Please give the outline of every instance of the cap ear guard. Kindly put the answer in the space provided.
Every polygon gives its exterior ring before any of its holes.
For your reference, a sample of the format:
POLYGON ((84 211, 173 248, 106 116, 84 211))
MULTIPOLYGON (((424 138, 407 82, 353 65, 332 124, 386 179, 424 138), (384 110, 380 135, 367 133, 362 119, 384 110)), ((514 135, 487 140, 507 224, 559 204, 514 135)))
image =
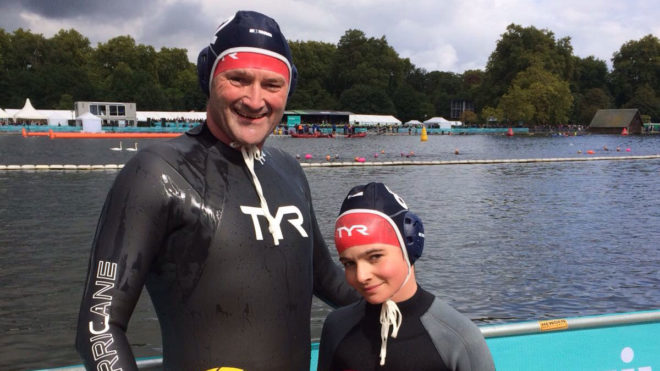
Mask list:
POLYGON ((407 251, 409 260, 411 265, 422 255, 425 237, 424 232, 423 224, 420 218, 412 212, 406 212, 403 218, 403 236, 405 247, 407 251))
POLYGON ((289 99, 291 97, 297 85, 298 73, 296 66, 293 64, 291 64, 292 71, 291 72, 291 78, 289 90, 288 95, 289 99))
POLYGON ((209 64, 214 62, 214 58, 212 59, 210 54, 212 54, 211 48, 207 46, 199 53, 197 63, 198 80, 202 91, 208 98, 209 94, 209 86, 211 65, 209 64))

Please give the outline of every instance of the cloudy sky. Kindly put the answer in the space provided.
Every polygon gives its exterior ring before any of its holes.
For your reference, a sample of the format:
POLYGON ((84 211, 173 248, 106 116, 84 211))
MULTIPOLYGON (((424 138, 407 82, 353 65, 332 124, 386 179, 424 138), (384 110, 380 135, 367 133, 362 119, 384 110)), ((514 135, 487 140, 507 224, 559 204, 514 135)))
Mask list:
POLYGON ((187 49, 190 60, 195 62, 198 51, 207 44, 217 25, 239 9, 256 10, 275 18, 289 40, 314 40, 336 44, 347 29, 360 29, 369 37, 384 37, 400 56, 410 58, 413 64, 429 71, 437 70, 461 73, 469 69, 483 69, 502 34, 510 23, 552 31, 557 39, 570 36, 575 55, 581 57, 594 56, 609 63, 612 56, 626 42, 651 34, 660 37, 660 7, 656 0, 429 0, 134 0, 0 0, 0 27, 9 32, 21 27, 49 38, 59 30, 73 28, 90 39, 93 47, 118 35, 131 35, 138 43, 160 47, 177 47, 187 49))

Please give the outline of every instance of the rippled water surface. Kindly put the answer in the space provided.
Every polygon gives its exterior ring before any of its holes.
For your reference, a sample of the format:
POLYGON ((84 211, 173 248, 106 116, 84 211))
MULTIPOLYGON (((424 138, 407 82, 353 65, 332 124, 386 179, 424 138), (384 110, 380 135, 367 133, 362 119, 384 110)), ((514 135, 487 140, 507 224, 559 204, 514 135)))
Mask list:
MULTIPOLYGON (((416 265, 420 284, 480 324, 660 308, 660 159, 645 160, 425 166, 306 168, 321 228, 328 242, 340 203, 350 187, 359 183, 383 181, 399 194, 424 221, 427 239, 424 255, 416 265)), ((0 171, 0 370, 25 369, 79 363, 73 345, 76 321, 93 235, 99 212, 117 171, 71 172, 26 172, 0 171)), ((268 143, 310 161, 325 161, 326 154, 345 162, 363 156, 367 161, 549 158, 586 156, 587 149, 595 151, 594 156, 617 156, 660 154, 660 136, 641 137, 595 136, 563 137, 432 136, 424 143, 414 136, 369 137, 361 139, 297 139, 273 137, 268 143)), ((119 140, 54 140, 6 135, 0 137, 0 164, 91 164, 124 163, 135 153, 110 151, 119 140)), ((133 315, 128 334, 137 356, 159 355, 160 333, 146 292, 133 315)), ((316 301, 313 308, 312 335, 317 338, 328 307, 316 301)), ((138 140, 139 148, 147 147, 157 140, 138 140)), ((133 146, 133 140, 123 140, 123 147, 133 146)))

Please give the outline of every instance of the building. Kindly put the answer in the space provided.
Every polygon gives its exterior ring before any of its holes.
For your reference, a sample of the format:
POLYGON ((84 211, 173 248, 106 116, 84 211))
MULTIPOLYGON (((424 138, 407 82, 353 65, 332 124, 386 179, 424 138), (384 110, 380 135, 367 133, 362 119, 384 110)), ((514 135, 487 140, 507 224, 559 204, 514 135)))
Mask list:
POLYGON ((629 134, 641 134, 642 130, 642 123, 639 111, 638 109, 599 109, 596 113, 587 129, 590 133, 607 134, 621 134, 624 128, 626 129, 629 134))
POLYGON ((121 127, 128 126, 134 126, 137 124, 136 107, 136 103, 112 102, 98 102, 80 101, 74 103, 75 117, 78 117, 85 113, 90 113, 101 118, 103 126, 117 126, 121 127))

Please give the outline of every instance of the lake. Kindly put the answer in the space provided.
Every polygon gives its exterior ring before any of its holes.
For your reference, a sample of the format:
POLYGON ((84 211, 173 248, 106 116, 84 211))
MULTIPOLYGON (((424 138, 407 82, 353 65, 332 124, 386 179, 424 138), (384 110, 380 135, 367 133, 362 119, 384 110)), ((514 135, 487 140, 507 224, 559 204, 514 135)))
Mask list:
MULTIPOLYGON (((460 165, 339 167, 304 168, 313 192, 315 209, 326 241, 332 242, 334 220, 344 196, 352 186, 373 181, 383 182, 405 199, 410 209, 423 219, 427 236, 425 251, 415 268, 421 285, 480 324, 656 309, 660 307, 660 159, 638 160, 460 165)), ((80 363, 74 348, 75 328, 93 235, 103 202, 117 170, 93 171, 0 171, 0 370, 21 370, 80 363)), ((301 162, 324 162, 327 155, 336 161, 349 161, 362 156, 367 162, 433 160, 562 158, 587 157, 586 151, 593 150, 597 156, 657 155, 660 151, 660 136, 589 135, 572 137, 556 137, 473 135, 431 136, 423 143, 418 136, 370 136, 358 139, 298 139, 272 136, 267 143, 301 157, 301 162)), ((109 150, 119 144, 119 139, 55 139, 0 134, 0 164, 124 164, 135 152, 109 150)), ((128 335, 137 356, 160 355, 160 336, 157 320, 145 291, 130 323, 128 335)), ((312 336, 317 340, 328 307, 316 300, 312 312, 312 336)), ((123 146, 144 148, 159 140, 128 140, 123 140, 123 146)))

